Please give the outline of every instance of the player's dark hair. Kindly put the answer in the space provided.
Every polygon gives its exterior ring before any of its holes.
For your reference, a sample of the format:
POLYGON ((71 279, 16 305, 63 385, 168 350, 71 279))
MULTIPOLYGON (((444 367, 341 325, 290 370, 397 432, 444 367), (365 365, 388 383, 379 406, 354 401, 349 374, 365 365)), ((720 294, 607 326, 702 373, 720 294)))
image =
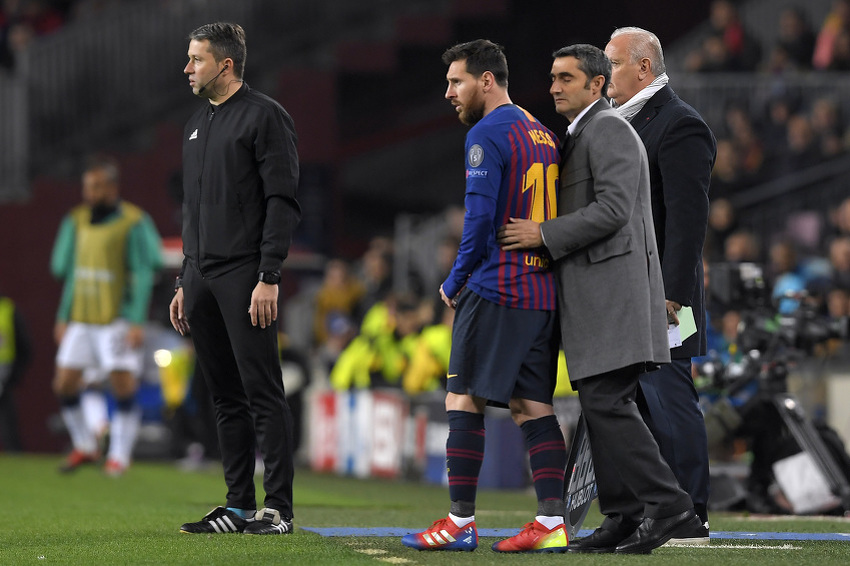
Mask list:
POLYGON ((120 176, 120 170, 117 159, 104 154, 93 154, 86 157, 84 164, 83 172, 88 172, 96 170, 103 170, 107 175, 111 181, 118 184, 120 176))
POLYGON ((607 86, 610 81, 611 75, 611 62, 602 50, 592 45, 586 44, 574 44, 556 50, 553 54, 553 58, 570 57, 576 58, 579 61, 578 68, 588 76, 585 87, 589 87, 591 78, 602 75, 604 79, 601 91, 604 97, 607 92, 607 86))
POLYGON ((209 50, 213 54, 215 61, 219 62, 226 58, 232 58, 234 67, 233 71, 236 79, 242 79, 247 55, 247 50, 244 30, 240 25, 226 22, 217 22, 201 26, 189 34, 188 40, 202 41, 207 40, 209 44, 209 50))
POLYGON ((476 78, 480 77, 484 72, 489 71, 493 74, 497 84, 502 87, 508 87, 508 64, 502 46, 488 40, 480 39, 455 45, 444 52, 441 58, 444 64, 449 65, 456 61, 466 61, 466 70, 476 78))

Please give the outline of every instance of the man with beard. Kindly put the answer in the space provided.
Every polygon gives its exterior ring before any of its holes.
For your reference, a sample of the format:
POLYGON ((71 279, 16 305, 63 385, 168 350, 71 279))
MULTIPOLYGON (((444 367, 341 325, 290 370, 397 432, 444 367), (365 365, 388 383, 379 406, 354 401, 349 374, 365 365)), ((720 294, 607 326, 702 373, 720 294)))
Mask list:
POLYGON ((142 414, 135 401, 137 378, 142 368, 144 333, 155 272, 162 264, 160 237, 150 217, 138 207, 119 198, 119 167, 113 159, 96 155, 88 162, 82 177, 83 203, 70 211, 62 221, 51 257, 51 270, 54 276, 65 281, 53 335, 59 345, 53 389, 59 399, 62 416, 74 446, 60 471, 68 472, 99 459, 96 434, 88 425, 80 403, 85 370, 99 370, 108 375, 117 406, 110 423, 110 443, 105 468, 107 475, 119 476, 128 468, 142 414))
POLYGON ((459 253, 450 273, 439 289, 441 298, 451 308, 456 308, 447 383, 446 409, 448 414, 447 467, 451 504, 449 516, 437 521, 428 530, 403 536, 402 544, 421 550, 475 550, 478 540, 474 514, 478 479, 484 454, 484 408, 488 404, 507 408, 525 436, 538 502, 536 517, 515 536, 492 545, 496 552, 565 552, 568 543, 563 518, 563 480, 567 456, 564 440, 552 406, 558 350, 556 298, 550 258, 544 248, 508 252, 500 250, 495 239, 496 229, 516 217, 542 222, 556 217, 556 209, 559 154, 555 136, 526 111, 512 103, 507 91, 509 70, 501 46, 483 39, 453 46, 444 53, 443 62, 448 65, 446 98, 453 104, 462 123, 471 126, 466 139, 466 211, 459 253))

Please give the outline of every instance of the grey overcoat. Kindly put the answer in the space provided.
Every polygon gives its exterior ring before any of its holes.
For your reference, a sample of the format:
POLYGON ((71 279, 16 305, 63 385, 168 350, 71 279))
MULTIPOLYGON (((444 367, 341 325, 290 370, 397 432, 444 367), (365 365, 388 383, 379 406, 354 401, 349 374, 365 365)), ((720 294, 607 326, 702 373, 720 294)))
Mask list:
POLYGON ((670 361, 664 291, 651 210, 649 173, 645 147, 632 127, 603 99, 596 102, 579 121, 562 155, 557 217, 542 224, 543 238, 555 261, 562 340, 570 379, 577 380, 643 362, 665 363, 670 361))

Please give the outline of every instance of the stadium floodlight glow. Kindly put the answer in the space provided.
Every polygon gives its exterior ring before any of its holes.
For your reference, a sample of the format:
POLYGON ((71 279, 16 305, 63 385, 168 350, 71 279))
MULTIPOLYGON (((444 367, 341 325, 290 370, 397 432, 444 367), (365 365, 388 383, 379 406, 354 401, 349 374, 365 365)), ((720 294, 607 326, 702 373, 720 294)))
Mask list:
POLYGON ((160 349, 155 351, 153 355, 156 365, 161 368, 168 367, 172 362, 173 357, 171 351, 166 349, 160 349))

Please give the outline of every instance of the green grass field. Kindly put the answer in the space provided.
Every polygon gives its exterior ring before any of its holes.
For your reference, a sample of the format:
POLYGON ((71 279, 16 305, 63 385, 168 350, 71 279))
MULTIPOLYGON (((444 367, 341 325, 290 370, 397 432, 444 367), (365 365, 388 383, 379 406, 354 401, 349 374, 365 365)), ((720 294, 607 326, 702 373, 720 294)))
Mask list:
MULTIPOLYGON (((421 529, 447 513, 447 488, 396 481, 358 480, 298 470, 295 485, 295 532, 289 536, 203 535, 182 535, 178 529, 183 522, 198 519, 224 499, 225 489, 220 469, 206 472, 182 472, 170 463, 137 462, 123 478, 105 478, 94 466, 67 476, 56 473, 59 456, 0 456, 3 513, 0 517, 0 565, 37 564, 85 565, 148 564, 262 565, 413 564, 429 565, 458 564, 561 564, 566 561, 584 565, 653 565, 722 564, 776 566, 782 564, 812 566, 850 563, 850 541, 713 540, 708 549, 662 548, 647 556, 593 555, 501 555, 488 549, 496 539, 481 537, 479 549, 472 553, 441 553, 419 552, 402 546, 397 537, 322 537, 301 527, 391 527, 421 529)), ((519 528, 531 518, 536 506, 533 491, 486 491, 479 493, 477 520, 479 528, 519 528)), ((837 533, 850 531, 850 523, 835 519, 784 518, 762 522, 735 514, 712 514, 712 531, 837 533)), ((585 523, 585 528, 597 527, 602 518, 593 511, 585 523)))

